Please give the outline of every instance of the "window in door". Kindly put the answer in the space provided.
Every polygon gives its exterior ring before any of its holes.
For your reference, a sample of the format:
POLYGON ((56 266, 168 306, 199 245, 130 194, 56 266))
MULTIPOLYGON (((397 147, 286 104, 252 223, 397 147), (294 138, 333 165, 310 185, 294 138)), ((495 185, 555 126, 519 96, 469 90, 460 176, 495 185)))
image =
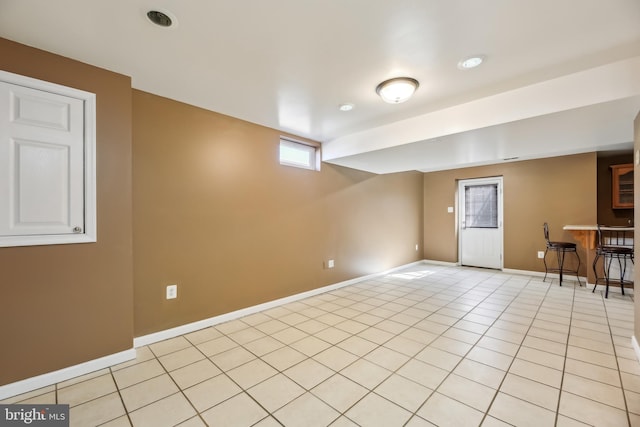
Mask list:
POLYGON ((486 185, 477 185, 465 187, 465 223, 467 228, 498 228, 498 211, 497 207, 498 191, 498 184, 488 184, 486 185))

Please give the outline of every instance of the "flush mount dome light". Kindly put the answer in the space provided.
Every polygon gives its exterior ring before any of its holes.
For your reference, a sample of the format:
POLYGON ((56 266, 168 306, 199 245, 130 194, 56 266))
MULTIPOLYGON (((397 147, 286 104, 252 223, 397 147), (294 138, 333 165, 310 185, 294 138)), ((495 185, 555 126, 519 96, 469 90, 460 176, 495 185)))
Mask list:
POLYGON ((164 27, 169 27, 173 24, 173 20, 168 13, 163 12, 155 10, 151 10, 146 14, 149 20, 153 23, 159 26, 164 27))
POLYGON ((376 87, 376 92, 385 102, 395 104, 407 101, 419 87, 419 82, 415 79, 407 77, 398 77, 400 78, 395 78, 384 81, 376 87))
POLYGON ((344 103, 339 105, 339 110, 342 111, 349 111, 353 110, 354 106, 354 104, 350 103, 344 103))
POLYGON ((458 62, 458 68, 462 70, 466 70, 470 69, 475 68, 482 64, 484 60, 484 56, 480 55, 475 55, 463 59, 458 62))

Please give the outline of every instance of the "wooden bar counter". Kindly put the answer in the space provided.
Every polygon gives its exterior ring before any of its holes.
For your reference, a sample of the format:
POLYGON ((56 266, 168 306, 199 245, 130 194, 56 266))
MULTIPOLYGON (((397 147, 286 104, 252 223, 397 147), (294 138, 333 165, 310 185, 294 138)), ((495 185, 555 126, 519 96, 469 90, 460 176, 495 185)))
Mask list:
MULTIPOLYGON (((574 238, 580 245, 586 249, 587 257, 586 263, 587 269, 587 283, 593 285, 595 282, 595 275, 593 271, 592 265, 595 258, 595 251, 597 244, 597 225, 565 225, 563 229, 571 232, 574 238)), ((614 227, 600 226, 600 230, 607 230, 634 231, 634 227, 614 227)))

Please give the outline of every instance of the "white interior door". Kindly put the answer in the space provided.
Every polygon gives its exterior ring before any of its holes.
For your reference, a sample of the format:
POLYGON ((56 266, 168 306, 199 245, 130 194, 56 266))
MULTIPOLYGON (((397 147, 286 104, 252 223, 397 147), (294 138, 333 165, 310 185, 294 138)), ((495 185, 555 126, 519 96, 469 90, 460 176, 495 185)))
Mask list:
POLYGON ((502 194, 502 177, 494 177, 459 181, 458 193, 459 201, 459 215, 458 219, 459 239, 459 260, 461 265, 499 269, 503 268, 503 217, 502 194))
POLYGON ((0 81, 0 235, 6 236, 59 234, 84 232, 84 113, 82 100, 0 81))

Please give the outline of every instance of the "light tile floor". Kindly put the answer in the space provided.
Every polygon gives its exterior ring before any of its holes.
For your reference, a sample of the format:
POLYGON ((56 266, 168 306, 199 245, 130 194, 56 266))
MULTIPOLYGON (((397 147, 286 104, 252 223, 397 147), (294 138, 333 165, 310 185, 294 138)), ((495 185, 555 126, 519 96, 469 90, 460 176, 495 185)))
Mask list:
POLYGON ((362 426, 366 427, 421 426, 640 426, 640 367, 631 344, 634 317, 633 296, 623 296, 615 289, 605 301, 602 294, 566 281, 561 288, 556 282, 544 283, 541 278, 477 269, 423 264, 138 349, 138 359, 10 399, 2 403, 70 403, 71 426, 283 426, 362 426))

